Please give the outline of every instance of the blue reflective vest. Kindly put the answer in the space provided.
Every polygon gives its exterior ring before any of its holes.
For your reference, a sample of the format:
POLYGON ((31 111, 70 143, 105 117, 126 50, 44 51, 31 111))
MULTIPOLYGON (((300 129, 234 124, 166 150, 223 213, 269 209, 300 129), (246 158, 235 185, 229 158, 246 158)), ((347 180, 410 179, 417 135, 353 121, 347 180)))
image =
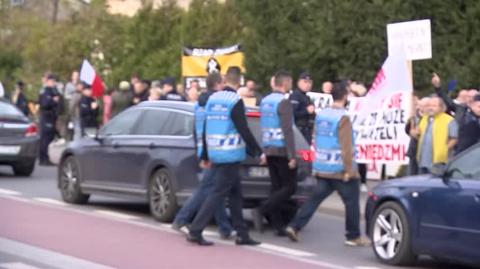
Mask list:
POLYGON ((281 124, 280 119, 278 113, 278 107, 281 101, 285 99, 284 94, 274 92, 264 98, 261 103, 260 108, 261 116, 260 120, 260 124, 262 132, 262 147, 285 147, 285 141, 283 132, 281 128, 281 124))
MULTIPOLYGON (((338 137, 338 129, 341 118, 346 115, 346 110, 330 108, 326 108, 317 114, 315 121, 315 159, 313 165, 314 172, 325 174, 344 173, 344 168, 340 143, 338 137)), ((353 137, 352 138, 353 147, 355 147, 353 137)))
POLYGON ((227 91, 220 91, 222 92, 217 92, 210 96, 205 109, 206 119, 206 140, 209 160, 213 163, 221 164, 222 163, 229 163, 240 162, 246 159, 246 147, 231 118, 231 112, 236 103, 240 100, 240 96, 233 92, 227 91))
POLYGON ((205 108, 201 106, 197 102, 195 105, 195 128, 196 134, 197 150, 197 154, 198 158, 201 158, 202 154, 203 146, 203 135, 205 123, 205 108))

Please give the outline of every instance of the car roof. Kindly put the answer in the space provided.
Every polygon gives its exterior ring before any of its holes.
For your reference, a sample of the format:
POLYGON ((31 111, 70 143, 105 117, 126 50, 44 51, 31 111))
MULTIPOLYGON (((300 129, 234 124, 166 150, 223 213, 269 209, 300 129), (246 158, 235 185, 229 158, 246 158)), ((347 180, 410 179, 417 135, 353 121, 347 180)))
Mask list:
POLYGON ((167 101, 161 100, 163 101, 149 101, 141 102, 141 103, 137 105, 137 107, 142 108, 167 108, 179 110, 182 110, 190 112, 194 112, 194 103, 181 101, 167 101))
MULTIPOLYGON (((182 110, 190 112, 194 112, 194 109, 195 103, 188 102, 182 101, 168 101, 162 100, 160 101, 149 101, 141 102, 141 103, 137 105, 137 107, 142 108, 166 108, 173 109, 182 110)), ((249 112, 257 112, 259 111, 258 107, 246 107, 246 111, 249 112)))

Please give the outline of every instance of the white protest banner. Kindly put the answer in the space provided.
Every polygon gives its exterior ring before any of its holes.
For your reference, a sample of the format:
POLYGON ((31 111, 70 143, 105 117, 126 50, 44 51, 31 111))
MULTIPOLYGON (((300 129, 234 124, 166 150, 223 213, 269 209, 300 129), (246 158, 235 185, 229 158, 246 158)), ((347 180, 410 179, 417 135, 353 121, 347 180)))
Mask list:
POLYGON ((378 73, 367 96, 359 98, 350 98, 349 112, 356 137, 357 162, 362 163, 379 163, 404 164, 408 162, 406 154, 410 139, 404 130, 406 124, 409 116, 412 88, 408 73, 408 67, 404 55, 398 54, 401 56, 389 56, 378 73))
POLYGON ((313 101, 314 105, 317 110, 320 109, 320 110, 330 106, 333 102, 333 100, 330 94, 327 94, 315 92, 307 92, 307 96, 313 101))
POLYGON ((389 24, 387 26, 388 50, 388 54, 392 55, 400 50, 398 49, 403 49, 406 55, 406 60, 415 60, 428 59, 432 58, 431 35, 431 25, 430 20, 426 19, 427 20, 420 20, 389 24))

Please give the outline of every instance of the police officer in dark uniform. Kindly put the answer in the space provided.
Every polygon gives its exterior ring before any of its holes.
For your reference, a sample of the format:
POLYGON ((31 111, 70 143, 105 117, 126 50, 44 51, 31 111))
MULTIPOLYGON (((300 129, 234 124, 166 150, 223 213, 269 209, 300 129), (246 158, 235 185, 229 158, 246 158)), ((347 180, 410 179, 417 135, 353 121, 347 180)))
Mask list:
POLYGON ((56 132, 55 125, 58 115, 58 109, 60 97, 56 88, 56 77, 50 73, 47 78, 45 86, 41 91, 39 96, 40 116, 40 146, 39 159, 40 165, 51 165, 48 156, 48 148, 49 144, 53 141, 56 132))
POLYGON ((204 202, 189 229, 187 240, 202 246, 212 245, 213 243, 205 240, 201 234, 210 221, 214 213, 222 202, 228 197, 228 202, 234 227, 237 232, 237 238, 235 242, 238 245, 256 245, 261 244, 250 238, 247 227, 242 214, 242 195, 240 177, 240 163, 246 159, 247 154, 253 157, 259 156, 262 151, 248 127, 244 104, 241 98, 236 92, 240 84, 241 76, 240 67, 231 67, 227 70, 226 79, 227 87, 222 91, 212 94, 208 100, 205 108, 206 124, 203 136, 202 167, 210 167, 214 177, 214 186, 212 192, 204 202))
POLYGON ((299 129, 309 144, 311 143, 312 139, 313 124, 313 120, 315 116, 315 108, 313 103, 307 95, 307 92, 311 91, 313 82, 309 73, 308 72, 304 72, 300 74, 297 84, 297 87, 290 96, 289 99, 293 107, 295 124, 299 129))
POLYGON ((162 81, 163 93, 165 94, 161 96, 160 100, 179 101, 186 101, 186 98, 178 93, 176 89, 176 86, 174 78, 167 78, 162 81))

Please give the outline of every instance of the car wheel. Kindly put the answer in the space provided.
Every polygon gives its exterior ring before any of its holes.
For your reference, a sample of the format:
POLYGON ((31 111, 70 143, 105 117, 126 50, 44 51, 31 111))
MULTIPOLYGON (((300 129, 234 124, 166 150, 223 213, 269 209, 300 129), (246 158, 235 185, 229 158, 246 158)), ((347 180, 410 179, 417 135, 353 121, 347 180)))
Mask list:
POLYGON ((386 202, 377 209, 374 214, 371 225, 371 229, 372 247, 377 257, 382 261, 388 264, 395 265, 407 265, 413 263, 415 260, 415 256, 412 251, 411 244, 411 236, 410 229, 404 209, 397 202, 386 202))
POLYGON ((35 166, 35 160, 31 160, 33 161, 29 161, 22 163, 14 164, 12 167, 15 175, 18 176, 29 176, 33 173, 35 166))
POLYGON ((90 195, 82 193, 79 183, 80 179, 78 164, 73 156, 69 156, 60 164, 59 175, 59 185, 62 197, 65 202, 69 203, 78 204, 82 204, 87 203, 90 195))
POLYGON ((151 213, 155 219, 161 222, 171 222, 174 217, 178 207, 176 199, 175 193, 172 186, 171 177, 167 169, 162 168, 156 171, 152 176, 150 180, 149 189, 149 201, 150 209, 151 213))

